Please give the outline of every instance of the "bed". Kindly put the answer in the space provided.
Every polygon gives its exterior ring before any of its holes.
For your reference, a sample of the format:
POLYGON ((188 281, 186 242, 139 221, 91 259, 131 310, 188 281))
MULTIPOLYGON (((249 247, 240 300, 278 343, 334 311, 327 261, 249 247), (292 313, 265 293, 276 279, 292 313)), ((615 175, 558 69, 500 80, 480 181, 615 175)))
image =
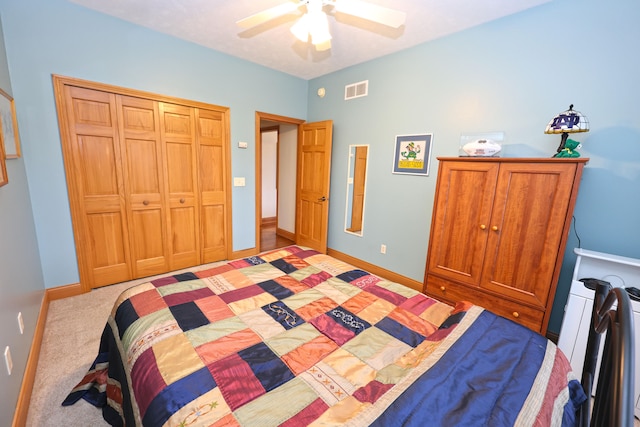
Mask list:
POLYGON ((102 335, 98 355, 85 376, 62 403, 69 406, 82 398, 102 409, 104 420, 115 426, 271 426, 336 425, 361 426, 485 425, 490 426, 535 425, 576 425, 578 408, 587 399, 565 356, 546 338, 468 302, 452 307, 416 291, 381 278, 336 259, 304 247, 292 246, 207 269, 169 276, 138 285, 123 292, 116 301, 102 335))

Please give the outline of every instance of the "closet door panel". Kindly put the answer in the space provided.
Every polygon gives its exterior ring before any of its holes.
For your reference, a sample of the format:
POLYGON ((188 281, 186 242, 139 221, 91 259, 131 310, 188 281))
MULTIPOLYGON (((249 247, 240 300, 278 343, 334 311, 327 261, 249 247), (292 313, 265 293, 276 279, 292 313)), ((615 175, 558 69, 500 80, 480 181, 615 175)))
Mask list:
POLYGON ((196 113, 197 122, 198 164, 201 204, 202 263, 209 263, 227 258, 226 243, 227 238, 226 233, 227 226, 226 209, 226 179, 227 173, 226 169, 224 137, 226 133, 222 113, 200 109, 196 113))
POLYGON ((201 255, 200 248, 200 226, 198 194, 195 120, 193 108, 164 103, 159 103, 161 134, 165 160, 165 181, 167 185, 168 202, 170 265, 172 270, 184 268, 200 264, 201 255))
POLYGON ((168 250, 166 243, 167 235, 166 202, 164 194, 162 149, 160 137, 159 116, 156 102, 140 98, 120 96, 117 99, 119 108, 123 148, 125 155, 124 160, 127 166, 125 170, 126 193, 128 202, 128 212, 131 223, 132 256, 134 261, 134 277, 143 277, 165 272, 169 269, 168 250))
POLYGON ((76 226, 76 241, 77 253, 82 280, 90 287, 97 287, 131 279, 129 244, 126 208, 124 194, 124 179, 120 160, 121 156, 120 150, 115 95, 104 92, 76 87, 66 86, 63 94, 66 117, 66 127, 70 136, 63 143, 71 203, 72 217, 76 226))

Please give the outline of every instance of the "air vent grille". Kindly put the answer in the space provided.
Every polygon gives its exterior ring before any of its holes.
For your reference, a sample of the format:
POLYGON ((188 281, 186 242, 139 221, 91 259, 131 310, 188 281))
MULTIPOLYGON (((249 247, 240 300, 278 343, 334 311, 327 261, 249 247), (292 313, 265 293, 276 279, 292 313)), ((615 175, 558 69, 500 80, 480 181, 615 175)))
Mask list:
POLYGON ((361 97, 368 95, 368 80, 355 83, 345 86, 345 100, 348 100, 361 97))

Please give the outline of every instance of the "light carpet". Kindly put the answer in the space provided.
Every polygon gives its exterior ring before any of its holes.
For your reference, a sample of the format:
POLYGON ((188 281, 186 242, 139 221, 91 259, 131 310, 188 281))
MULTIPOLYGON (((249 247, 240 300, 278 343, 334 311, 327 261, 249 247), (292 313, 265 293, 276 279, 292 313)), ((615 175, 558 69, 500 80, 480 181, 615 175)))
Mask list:
POLYGON ((84 376, 97 355, 101 335, 114 303, 120 293, 129 287, 161 277, 187 271, 194 271, 210 268, 224 262, 219 262, 100 288, 84 294, 50 302, 27 419, 26 426, 35 427, 63 426, 68 427, 109 426, 103 419, 101 410, 81 399, 73 405, 64 407, 60 404, 72 389, 84 376))

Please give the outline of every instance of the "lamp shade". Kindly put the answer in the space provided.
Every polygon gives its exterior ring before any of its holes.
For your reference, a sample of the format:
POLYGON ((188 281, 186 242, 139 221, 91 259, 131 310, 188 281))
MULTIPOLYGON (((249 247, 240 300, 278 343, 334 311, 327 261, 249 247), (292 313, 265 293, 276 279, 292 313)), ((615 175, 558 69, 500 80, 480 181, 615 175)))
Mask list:
POLYGON ((556 134, 569 133, 588 132, 589 130, 589 123, 587 117, 581 114, 580 112, 573 110, 573 103, 569 108, 569 109, 555 116, 548 124, 545 130, 545 134, 556 134))

